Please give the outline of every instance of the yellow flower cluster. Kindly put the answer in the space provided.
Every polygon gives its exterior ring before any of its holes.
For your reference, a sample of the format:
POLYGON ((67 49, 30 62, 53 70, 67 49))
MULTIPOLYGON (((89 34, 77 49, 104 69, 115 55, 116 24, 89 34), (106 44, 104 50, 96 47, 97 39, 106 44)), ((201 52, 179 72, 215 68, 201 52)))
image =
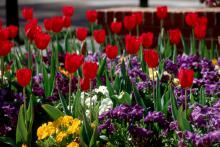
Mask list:
MULTIPOLYGON (((81 122, 79 119, 73 119, 73 117, 71 116, 64 116, 59 118, 53 122, 44 123, 43 125, 38 128, 37 133, 38 140, 42 140, 47 138, 48 137, 53 137, 56 141, 57 143, 61 143, 63 139, 70 135, 79 135, 80 128, 81 122)), ((68 144, 69 147, 77 147, 76 142, 71 142, 73 143, 68 144)))

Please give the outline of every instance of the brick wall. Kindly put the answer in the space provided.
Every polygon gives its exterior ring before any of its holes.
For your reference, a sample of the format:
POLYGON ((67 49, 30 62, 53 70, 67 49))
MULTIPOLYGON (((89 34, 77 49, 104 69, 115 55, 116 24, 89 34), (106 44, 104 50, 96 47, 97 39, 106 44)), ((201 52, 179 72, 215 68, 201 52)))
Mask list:
MULTIPOLYGON (((169 8, 169 14, 167 18, 166 18, 164 22, 164 26, 166 30, 173 28, 180 28, 187 41, 189 41, 189 37, 192 31, 191 28, 186 25, 184 18, 185 14, 189 12, 196 12, 201 16, 207 16, 208 20, 207 34, 206 37, 207 46, 210 47, 212 39, 215 43, 217 43, 217 39, 220 34, 220 8, 199 8, 201 9, 195 8, 169 8)), ((160 31, 160 22, 156 15, 156 9, 154 8, 131 8, 127 7, 125 8, 117 8, 101 9, 97 10, 98 14, 98 24, 103 25, 101 26, 106 27, 110 25, 114 18, 116 18, 118 22, 119 21, 123 21, 123 17, 137 11, 139 12, 143 12, 143 23, 141 27, 140 28, 140 32, 146 32, 150 31, 154 33, 157 37, 160 31)), ((128 33, 123 28, 122 35, 128 33)), ((136 35, 136 29, 134 29, 132 33, 136 35)))

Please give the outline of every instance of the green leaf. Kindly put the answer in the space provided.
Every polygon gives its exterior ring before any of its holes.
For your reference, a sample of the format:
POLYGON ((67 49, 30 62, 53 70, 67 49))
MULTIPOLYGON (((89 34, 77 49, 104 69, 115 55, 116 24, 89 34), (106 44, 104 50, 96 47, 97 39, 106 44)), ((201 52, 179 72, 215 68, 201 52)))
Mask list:
POLYGON ((43 104, 42 107, 53 120, 55 120, 62 116, 64 116, 64 113, 62 112, 58 109, 53 106, 52 106, 48 104, 43 104))
POLYGON ((110 98, 113 94, 114 96, 114 90, 108 78, 108 76, 106 76, 106 85, 109 92, 109 93, 110 98))
POLYGON ((82 117, 82 113, 81 102, 81 94, 80 90, 78 90, 75 96, 75 98, 73 102, 73 113, 75 118, 79 118, 82 117))
POLYGON ((0 142, 4 143, 11 146, 16 147, 16 143, 13 139, 9 137, 1 136, 0 138, 0 142))
POLYGON ((97 131, 96 132, 97 128, 96 126, 93 130, 92 138, 91 139, 89 145, 89 147, 95 147, 96 145, 97 131))
POLYGON ((157 79, 155 92, 156 96, 155 99, 156 107, 156 111, 162 111, 162 109, 161 106, 162 108, 161 103, 161 90, 160 85, 161 87, 160 83, 159 76, 157 79))
POLYGON ((169 86, 169 92, 171 100, 172 114, 175 120, 177 120, 178 114, 177 104, 176 99, 173 92, 172 88, 169 86))
POLYGON ((104 76, 103 75, 105 69, 106 63, 106 56, 104 59, 100 61, 99 68, 97 74, 98 77, 104 76))
POLYGON ((43 72, 43 85, 45 93, 45 94, 46 97, 50 96, 50 90, 49 92, 50 87, 48 74, 46 68, 45 64, 42 64, 43 72))
POLYGON ((192 131, 192 128, 189 122, 186 117, 186 113, 187 112, 183 111, 183 107, 181 106, 178 111, 178 119, 177 119, 179 126, 182 131, 186 131, 187 130, 192 131))
POLYGON ((114 81, 114 85, 113 86, 114 90, 116 90, 118 94, 120 91, 120 83, 121 81, 119 76, 116 76, 115 80, 114 81))
POLYGON ((200 95, 199 102, 201 105, 205 105, 206 103, 205 93, 205 89, 203 87, 201 88, 200 89, 200 95))
POLYGON ((144 102, 137 89, 136 86, 133 86, 134 95, 136 103, 143 107, 144 108, 146 108, 146 104, 145 106, 144 102))
POLYGON ((60 99, 61 105, 62 103, 63 110, 66 116, 67 115, 71 115, 70 111, 68 110, 66 100, 65 99, 61 93, 59 89, 58 88, 58 92, 60 99))
POLYGON ((16 131, 16 144, 23 143, 27 143, 28 139, 27 136, 28 138, 28 134, 25 123, 25 113, 27 112, 24 112, 24 107, 25 106, 21 105, 18 116, 18 119, 16 131))
POLYGON ((131 105, 131 98, 130 94, 126 93, 128 92, 123 92, 123 94, 121 98, 119 99, 118 97, 117 99, 120 104, 126 104, 131 105))

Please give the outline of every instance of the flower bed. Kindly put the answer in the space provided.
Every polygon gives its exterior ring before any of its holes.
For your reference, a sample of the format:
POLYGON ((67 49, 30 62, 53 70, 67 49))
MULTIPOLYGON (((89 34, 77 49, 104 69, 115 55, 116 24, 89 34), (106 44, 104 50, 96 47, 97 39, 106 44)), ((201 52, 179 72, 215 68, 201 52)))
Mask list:
POLYGON ((185 42, 184 32, 178 28, 166 30, 163 22, 167 19, 169 10, 166 6, 158 7, 155 12, 160 22, 160 31, 158 37, 152 32, 140 32, 139 28, 143 21, 142 13, 133 13, 124 17, 122 22, 115 20, 111 22, 109 29, 103 29, 97 22, 97 12, 93 10, 88 10, 85 15, 89 23, 88 28, 71 28, 71 19, 74 13, 74 8, 70 6, 64 6, 62 10, 63 15, 45 19, 43 26, 39 25, 37 19, 33 17, 33 11, 30 7, 22 9, 22 15, 27 21, 24 28, 25 40, 25 47, 20 47, 14 40, 18 33, 18 28, 12 25, 7 27, 1 26, 0 33, 1 78, 0 103, 0 114, 2 118, 0 122, 0 141, 11 146, 66 146, 70 147, 85 146, 214 146, 220 146, 220 99, 220 60, 217 49, 217 43, 208 48, 205 39, 208 21, 205 16, 200 16, 196 13, 187 13, 184 20, 186 24, 191 31, 189 44, 185 42), (122 28, 128 32, 125 36, 121 36, 122 28), (132 30, 136 30, 136 36, 132 35, 132 30), (182 49, 178 47, 179 43, 183 45, 182 49), (199 44, 198 48, 195 43, 199 44))

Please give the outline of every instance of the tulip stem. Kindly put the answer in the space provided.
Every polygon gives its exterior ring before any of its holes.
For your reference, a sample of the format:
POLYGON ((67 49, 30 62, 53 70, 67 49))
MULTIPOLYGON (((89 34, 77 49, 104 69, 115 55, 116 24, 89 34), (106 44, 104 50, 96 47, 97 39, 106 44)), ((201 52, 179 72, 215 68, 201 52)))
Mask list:
POLYGON ((2 85, 3 87, 4 81, 4 57, 1 57, 1 75, 2 85))
POLYGON ((156 110, 156 102, 155 93, 155 89, 154 76, 154 68, 152 68, 153 76, 153 93, 154 107, 155 112, 156 110))
POLYGON ((187 114, 187 90, 185 88, 185 110, 187 114))
POLYGON ((26 103, 26 98, 25 91, 25 87, 23 87, 23 92, 24 104, 24 108, 25 116, 24 114, 25 118, 25 122, 26 120, 26 110, 27 112, 26 103))
POLYGON ((174 47, 173 56, 173 61, 175 64, 177 53, 177 49, 176 45, 172 46, 174 47))
POLYGON ((70 73, 69 84, 69 109, 71 112, 71 85, 72 75, 70 73))
POLYGON ((139 36, 139 24, 138 26, 137 24, 136 29, 137 39, 139 36))
POLYGON ((91 42, 92 48, 92 52, 95 53, 95 47, 93 33, 93 22, 91 25, 91 42))

